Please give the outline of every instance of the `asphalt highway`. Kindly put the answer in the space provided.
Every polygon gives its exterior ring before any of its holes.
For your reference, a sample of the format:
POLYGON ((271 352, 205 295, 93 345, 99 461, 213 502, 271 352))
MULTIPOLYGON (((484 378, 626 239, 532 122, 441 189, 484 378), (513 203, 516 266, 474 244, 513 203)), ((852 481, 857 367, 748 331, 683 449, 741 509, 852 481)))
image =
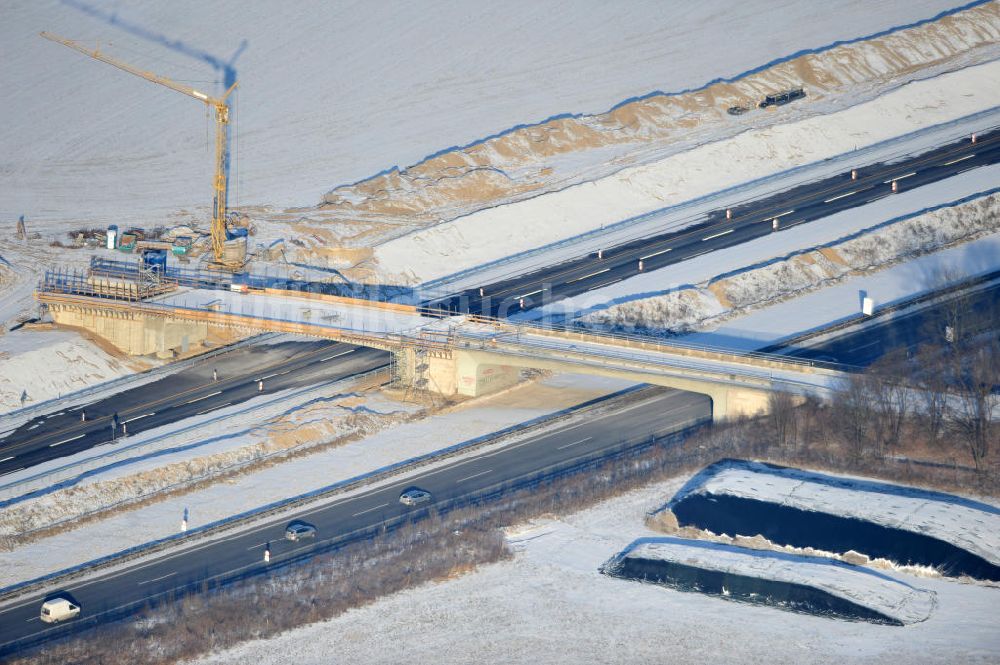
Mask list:
POLYGON ((925 307, 919 307, 886 316, 884 320, 877 319, 864 326, 815 344, 810 343, 772 350, 777 353, 807 359, 841 363, 857 366, 868 366, 893 349, 907 349, 910 353, 936 336, 938 343, 944 343, 944 325, 955 316, 956 308, 967 332, 974 335, 987 331, 1000 329, 1000 282, 982 289, 958 294, 925 307))
POLYGON ((88 404, 77 405, 64 411, 33 419, 0 439, 0 476, 56 458, 68 456, 113 440, 112 426, 114 415, 118 414, 119 424, 114 433, 114 440, 185 419, 246 401, 260 394, 260 381, 263 381, 263 391, 269 393, 347 377, 388 365, 388 352, 328 341, 304 340, 243 347, 158 380, 88 404))
POLYGON ((561 429, 533 435, 499 450, 479 453, 437 468, 315 508, 306 509, 290 518, 266 522, 227 536, 205 540, 147 561, 140 561, 67 587, 30 595, 0 609, 0 654, 13 648, 12 642, 37 637, 46 639, 80 629, 82 622, 78 620, 52 626, 38 620, 42 601, 59 593, 71 595, 82 608, 81 620, 140 606, 145 601, 193 583, 234 573, 252 573, 356 530, 378 526, 386 520, 419 509, 401 505, 398 496, 413 486, 432 492, 432 503, 470 495, 500 483, 530 475, 545 467, 592 455, 621 445, 624 436, 635 437, 677 430, 710 415, 710 400, 704 396, 672 390, 658 389, 625 407, 568 421, 561 429), (318 529, 315 540, 292 542, 284 540, 284 529, 290 521, 305 521, 318 529), (270 548, 271 564, 263 563, 264 548, 270 548))
POLYGON ((812 221, 892 195, 893 182, 900 193, 953 176, 970 169, 1000 161, 1000 130, 978 136, 975 144, 967 138, 898 162, 873 164, 856 170, 856 179, 846 173, 797 187, 761 200, 731 208, 731 218, 727 219, 725 210, 715 211, 693 226, 609 248, 528 274, 427 301, 425 307, 503 317, 553 301, 609 285, 630 277, 812 221))

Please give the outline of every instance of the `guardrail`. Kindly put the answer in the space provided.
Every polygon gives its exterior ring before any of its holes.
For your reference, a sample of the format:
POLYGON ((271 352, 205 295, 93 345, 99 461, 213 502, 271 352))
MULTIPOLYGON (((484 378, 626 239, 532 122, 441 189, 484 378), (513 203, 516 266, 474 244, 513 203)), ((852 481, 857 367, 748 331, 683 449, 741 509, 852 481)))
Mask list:
MULTIPOLYGON (((822 165, 841 161, 849 163, 855 168, 863 168, 872 164, 895 160, 902 156, 922 154, 911 149, 904 149, 864 161, 873 153, 937 132, 952 129, 956 131, 947 135, 949 139, 957 139, 965 134, 957 131, 961 125, 989 118, 1000 111, 1000 105, 967 116, 933 125, 910 133, 884 140, 861 149, 788 169, 713 192, 675 205, 669 206, 613 223, 535 248, 482 264, 425 282, 418 287, 426 300, 436 300, 456 295, 455 290, 447 288, 449 284, 487 270, 527 259, 636 226, 669 212, 680 211, 701 205, 708 201, 721 198, 775 182, 822 165)), ((616 239, 614 244, 619 246, 648 236, 662 229, 616 239)), ((493 282, 505 280, 525 272, 521 270, 514 273, 495 275, 489 279, 493 282)), ((979 130, 984 133, 999 129, 1000 125, 995 122, 979 130)), ((759 196, 749 200, 763 198, 759 196)))
POLYGON ((167 376, 214 357, 276 337, 279 333, 268 333, 257 334, 245 340, 200 354, 196 356, 107 381, 11 411, 0 416, 0 432, 9 432, 10 428, 20 426, 10 421, 28 419, 42 415, 42 411, 56 407, 58 403, 64 400, 77 400, 93 394, 115 389, 116 387, 158 376, 167 376))
MULTIPOLYGON (((566 478, 595 469, 608 462, 637 456, 657 445, 669 445, 679 441, 710 422, 710 419, 692 419, 667 432, 653 432, 625 439, 616 447, 543 468, 520 477, 507 480, 468 494, 437 502, 432 506, 417 509, 404 515, 386 519, 374 526, 358 529, 326 541, 321 541, 306 551, 272 558, 268 564, 257 560, 234 570, 190 583, 99 615, 91 616, 66 624, 42 637, 33 637, 4 644, 0 652, 8 653, 73 633, 111 620, 129 617, 138 609, 164 597, 171 597, 201 589, 216 589, 235 582, 296 565, 320 555, 332 553, 348 545, 367 540, 395 531, 404 526, 427 518, 432 510, 441 515, 461 509, 480 506, 502 499, 510 493, 530 489, 559 479, 566 478)), ((0 590, 0 601, 8 600, 8 589, 0 590)))
MULTIPOLYGON (((144 449, 152 447, 164 439, 201 429, 213 423, 232 418, 232 414, 214 416, 129 445, 122 445, 129 437, 120 437, 113 449, 81 461, 74 461, 0 486, 0 492, 12 496, 0 500, 0 510, 16 503, 41 496, 66 487, 70 481, 101 472, 129 460, 141 460, 144 449)), ((308 446, 304 444, 233 464, 223 468, 215 468, 200 475, 172 485, 157 487, 154 492, 125 499, 103 507, 99 510, 85 512, 68 519, 50 524, 42 528, 25 531, 18 535, 25 536, 63 525, 101 511, 134 503, 156 493, 169 491, 200 481, 211 475, 237 470, 255 462, 283 455, 308 446)), ((284 392, 276 399, 249 405, 239 413, 248 414, 272 406, 277 402, 290 400, 313 391, 334 386, 340 383, 353 382, 369 378, 387 370, 388 365, 383 365, 372 370, 284 392)), ((183 449, 197 448, 198 443, 184 444, 183 449)))
POLYGON ((0 588, 0 603, 56 583, 63 585, 89 572, 128 562, 142 556, 156 553, 171 547, 205 539, 226 531, 244 526, 326 498, 366 486, 421 467, 490 445, 505 437, 547 427, 583 411, 612 406, 620 402, 641 398, 642 393, 649 391, 649 387, 634 387, 580 404, 557 413, 543 416, 479 437, 377 469, 298 496, 282 500, 195 528, 140 545, 37 578, 0 588))

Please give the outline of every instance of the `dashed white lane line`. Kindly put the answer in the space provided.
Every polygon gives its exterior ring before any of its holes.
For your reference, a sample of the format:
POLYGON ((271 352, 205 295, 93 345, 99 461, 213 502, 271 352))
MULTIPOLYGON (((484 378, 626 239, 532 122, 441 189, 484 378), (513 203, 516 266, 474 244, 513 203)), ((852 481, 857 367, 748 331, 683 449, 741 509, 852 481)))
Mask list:
POLYGON ((566 284, 570 284, 579 281, 601 274, 607 272, 611 270, 611 268, 608 268, 601 270, 579 277, 572 280, 567 281, 566 284))
POLYGON ((456 484, 482 476, 492 472, 491 468, 490 470, 483 471, 463 478, 456 481, 456 484))
POLYGON ((728 229, 728 230, 718 233, 702 238, 702 242, 717 238, 731 233, 736 229, 728 229))
POLYGON ((186 404, 191 404, 220 394, 223 392, 220 390, 192 400, 184 403, 186 404))
POLYGON ((340 357, 352 353, 358 349, 351 349, 351 350, 335 354, 321 359, 319 362, 325 362, 334 358, 340 357))
POLYGON ((825 200, 824 199, 823 203, 830 203, 837 200, 856 194, 859 190, 854 190, 825 200))
POLYGON ((561 446, 557 447, 557 450, 561 450, 570 447, 583 443, 592 439, 594 437, 586 437, 586 438, 561 446))
POLYGON ((943 164, 942 166, 949 166, 974 157, 977 156, 974 154, 970 154, 965 156, 952 160, 943 164))
POLYGON ((54 447, 73 441, 80 439, 86 436, 86 434, 80 434, 80 435, 51 444, 49 447, 54 447))
POLYGON ((10 460, 15 459, 15 456, 10 456, 2 459, 0 459, 0 463, 5 462, 10 460))
POLYGON ((127 423, 128 423, 147 417, 151 416, 156 415, 155 412, 149 412, 151 413, 146 413, 129 419, 122 422, 127 423))
POLYGON ((386 507, 390 505, 389 503, 385 503, 359 512, 354 514, 353 516, 358 516, 386 507))
POLYGON ((176 575, 176 571, 159 577, 152 579, 139 582, 138 585, 142 585, 159 581, 170 577, 176 575))
POLYGON ((230 401, 221 405, 202 411, 196 413, 195 415, 200 415, 211 412, 232 404, 230 401))

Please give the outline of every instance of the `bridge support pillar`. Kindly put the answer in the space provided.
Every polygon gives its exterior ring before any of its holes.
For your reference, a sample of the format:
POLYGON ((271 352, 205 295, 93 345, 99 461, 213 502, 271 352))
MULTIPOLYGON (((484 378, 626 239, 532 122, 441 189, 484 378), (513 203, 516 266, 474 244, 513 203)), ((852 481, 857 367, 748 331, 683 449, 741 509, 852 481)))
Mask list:
POLYGON ((432 350, 407 348, 396 352, 397 379, 413 387, 445 395, 482 396, 512 386, 520 380, 521 368, 494 362, 483 362, 471 353, 459 350, 432 350))
POLYGON ((87 330, 104 339, 123 352, 130 355, 146 355, 155 354, 161 358, 172 358, 175 352, 185 352, 204 343, 208 334, 208 324, 194 321, 178 321, 155 317, 148 317, 138 313, 52 304, 48 307, 56 324, 87 330))

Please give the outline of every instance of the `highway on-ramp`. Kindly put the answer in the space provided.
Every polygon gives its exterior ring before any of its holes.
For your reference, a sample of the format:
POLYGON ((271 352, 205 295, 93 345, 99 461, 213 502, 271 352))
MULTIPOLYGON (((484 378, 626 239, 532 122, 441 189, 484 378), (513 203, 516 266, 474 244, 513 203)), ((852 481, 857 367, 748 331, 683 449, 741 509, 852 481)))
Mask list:
POLYGON ((532 475, 545 467, 619 448, 624 438, 673 431, 710 416, 710 400, 704 396, 667 389, 650 389, 626 406, 567 420, 563 426, 531 435, 500 448, 489 449, 375 488, 288 516, 170 550, 149 560, 139 560, 86 580, 32 594, 0 607, 0 654, 16 648, 19 641, 48 638, 78 630, 88 620, 142 606, 145 601, 201 581, 259 571, 343 535, 378 525, 415 509, 401 504, 398 496, 413 485, 432 493, 434 503, 470 495, 505 482, 532 475), (39 621, 41 603, 56 592, 69 593, 84 610, 79 620, 53 626, 39 621), (317 527, 317 540, 297 543, 283 540, 284 528, 293 517, 317 527), (270 547, 271 564, 263 563, 264 549, 270 547))

